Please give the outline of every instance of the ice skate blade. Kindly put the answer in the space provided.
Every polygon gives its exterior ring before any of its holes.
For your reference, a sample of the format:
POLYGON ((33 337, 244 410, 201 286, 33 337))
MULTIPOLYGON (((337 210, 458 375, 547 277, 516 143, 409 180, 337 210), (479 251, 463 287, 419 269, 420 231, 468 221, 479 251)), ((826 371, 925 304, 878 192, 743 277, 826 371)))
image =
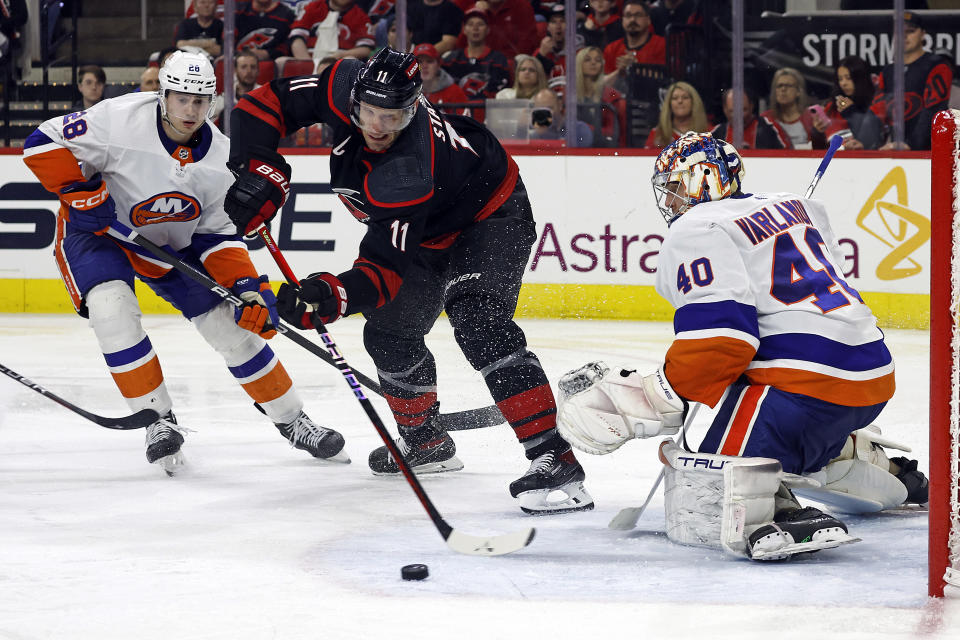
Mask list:
MULTIPOLYGON (((756 544, 750 554, 750 559, 758 561, 775 561, 787 559, 794 555, 828 549, 835 548, 842 545, 860 542, 861 538, 855 538, 837 529, 826 531, 822 537, 807 542, 793 543, 779 548, 757 549, 756 544)), ((761 543, 768 538, 775 537, 775 533, 760 540, 761 543)))
POLYGON ((336 454, 332 456, 324 458, 325 457, 317 457, 316 459, 324 462, 328 462, 342 464, 350 464, 352 461, 344 448, 336 454))
POLYGON ((177 452, 158 459, 153 463, 159 465, 163 470, 167 476, 172 477, 181 473, 184 469, 186 462, 182 452, 178 450, 177 452))
POLYGON ((551 489, 540 489, 523 492, 517 496, 522 511, 530 515, 545 515, 592 510, 594 506, 593 498, 584 490, 582 482, 575 482, 562 487, 551 489), (550 502, 548 497, 555 492, 561 492, 567 496, 563 499, 550 502))
MULTIPOLYGON (((463 469, 464 465, 460 459, 455 456, 447 460, 440 462, 428 463, 412 467, 412 471, 418 475, 432 474, 458 471, 463 469)), ((399 468, 397 472, 382 472, 372 471, 373 475, 378 476, 396 476, 400 475, 399 468)))

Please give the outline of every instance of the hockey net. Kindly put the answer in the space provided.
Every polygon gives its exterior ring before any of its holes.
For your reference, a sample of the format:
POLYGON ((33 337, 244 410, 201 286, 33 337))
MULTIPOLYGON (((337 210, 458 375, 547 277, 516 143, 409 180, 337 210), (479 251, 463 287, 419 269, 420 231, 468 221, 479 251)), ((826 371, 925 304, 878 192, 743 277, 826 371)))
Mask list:
POLYGON ((932 129, 931 203, 930 398, 930 503, 929 526, 929 595, 960 598, 960 314, 960 185, 960 111, 950 110, 937 113, 932 129))

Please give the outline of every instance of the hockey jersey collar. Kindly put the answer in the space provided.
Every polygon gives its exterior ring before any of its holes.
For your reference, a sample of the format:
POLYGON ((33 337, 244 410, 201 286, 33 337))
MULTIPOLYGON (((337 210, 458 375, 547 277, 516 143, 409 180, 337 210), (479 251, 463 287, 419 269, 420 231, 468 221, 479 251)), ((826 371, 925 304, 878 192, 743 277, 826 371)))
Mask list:
POLYGON ((198 162, 205 156, 211 147, 213 136, 209 122, 205 122, 186 145, 182 145, 170 139, 163 129, 159 106, 156 107, 156 123, 158 136, 167 153, 182 163, 184 159, 178 154, 178 150, 182 147, 188 147, 190 152, 190 158, 187 162, 198 162))

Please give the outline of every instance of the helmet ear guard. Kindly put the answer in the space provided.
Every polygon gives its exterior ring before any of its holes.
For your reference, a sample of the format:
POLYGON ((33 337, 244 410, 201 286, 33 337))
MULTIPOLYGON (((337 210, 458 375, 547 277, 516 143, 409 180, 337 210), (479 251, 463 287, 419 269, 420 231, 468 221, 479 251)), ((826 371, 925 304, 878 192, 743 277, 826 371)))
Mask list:
POLYGON ((734 147, 722 139, 715 138, 709 133, 688 132, 662 151, 656 161, 652 183, 658 208, 669 225, 691 207, 699 203, 723 199, 739 192, 742 179, 745 175, 742 158, 734 147), (682 204, 677 204, 678 199, 683 200, 682 204))

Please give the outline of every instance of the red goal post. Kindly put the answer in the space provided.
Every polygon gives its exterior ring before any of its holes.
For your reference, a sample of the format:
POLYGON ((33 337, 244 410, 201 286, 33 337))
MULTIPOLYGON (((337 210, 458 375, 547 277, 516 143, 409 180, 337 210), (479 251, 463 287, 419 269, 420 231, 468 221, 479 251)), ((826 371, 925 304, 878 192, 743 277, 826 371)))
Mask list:
POLYGON ((947 110, 936 114, 932 127, 931 181, 930 334, 930 501, 929 524, 929 595, 937 597, 947 596, 960 598, 960 316, 960 172, 960 110, 947 110))

